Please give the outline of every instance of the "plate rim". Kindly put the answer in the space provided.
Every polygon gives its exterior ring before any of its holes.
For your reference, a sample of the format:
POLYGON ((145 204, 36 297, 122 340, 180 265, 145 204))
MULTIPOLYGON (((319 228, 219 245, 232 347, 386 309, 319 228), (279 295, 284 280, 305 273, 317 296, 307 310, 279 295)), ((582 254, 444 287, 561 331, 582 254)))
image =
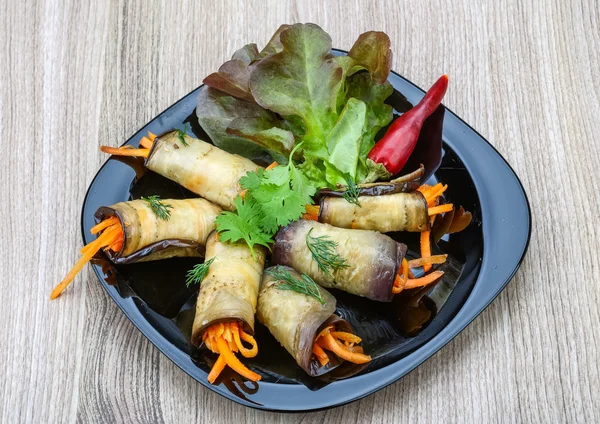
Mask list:
MULTIPOLYGON (((406 358, 413 356, 429 346, 435 346, 424 354, 424 358, 415 360, 403 371, 394 370, 391 377, 372 388, 365 390, 358 390, 355 395, 342 400, 333 402, 313 408, 281 409, 267 405, 257 404, 234 396, 217 386, 211 385, 206 381, 199 379, 184 368, 175 357, 168 352, 166 347, 161 345, 161 340, 156 340, 155 334, 150 334, 148 326, 153 328, 163 340, 169 343, 141 314, 139 310, 140 316, 135 318, 125 306, 122 298, 115 291, 110 289, 100 274, 97 267, 93 266, 94 272, 102 287, 136 328, 163 354, 185 373, 205 387, 236 403, 256 409, 274 412, 290 413, 295 412, 315 412, 345 405, 370 395, 392 384, 410 373, 419 366, 427 361, 436 353, 456 337, 480 315, 497 297, 506 287, 514 277, 521 265, 528 250, 531 239, 532 229, 532 215, 530 202, 522 182, 515 170, 499 151, 489 141, 457 114, 444 105, 447 112, 464 126, 470 130, 491 149, 502 161, 516 180, 524 198, 527 215, 527 223, 528 231, 521 255, 511 271, 501 284, 497 285, 495 290, 487 300, 478 303, 478 308, 470 312, 468 317, 457 327, 448 332, 446 330, 457 318, 481 280, 484 262, 482 257, 481 266, 471 291, 464 302, 449 322, 434 336, 414 351, 403 358, 364 375, 368 375, 378 372, 384 372, 406 358), (145 322, 139 323, 137 319, 141 317, 145 322)), ((128 144, 135 140, 142 131, 203 86, 202 84, 180 98, 138 129, 122 145, 128 144)), ((95 182, 102 171, 110 161, 110 156, 98 170, 88 186, 81 208, 81 233, 84 244, 87 237, 84 221, 84 214, 87 202, 95 182)), ((407 78, 392 70, 392 74, 404 81, 424 95, 425 91, 407 78)), ((347 50, 333 49, 331 51, 341 54, 347 54, 347 50)), ((485 234, 482 229, 484 239, 483 248, 483 255, 485 255, 485 234)), ((467 161, 462 161, 471 175, 467 161)), ((277 385, 277 383, 263 383, 261 384, 277 385)), ((481 199, 479 192, 475 186, 476 192, 481 199)), ((189 357, 186 353, 179 351, 184 355, 189 357)), ((360 375, 352 379, 364 377, 360 375)))

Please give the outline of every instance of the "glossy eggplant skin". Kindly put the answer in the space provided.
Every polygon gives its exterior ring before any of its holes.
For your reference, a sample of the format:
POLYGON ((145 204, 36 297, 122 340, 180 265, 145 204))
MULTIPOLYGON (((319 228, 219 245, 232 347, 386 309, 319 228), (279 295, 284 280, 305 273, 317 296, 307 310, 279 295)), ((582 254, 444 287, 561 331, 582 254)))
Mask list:
MULTIPOLYGON (((312 348, 316 337, 322 329, 330 325, 334 325, 338 331, 352 332, 351 328, 347 322, 334 314, 336 307, 336 300, 328 291, 319 286, 319 290, 324 303, 320 302, 317 298, 290 290, 284 290, 277 288, 282 282, 265 272, 260 287, 257 311, 257 319, 268 328, 271 333, 279 342, 294 358, 299 366, 311 376, 319 376, 331 371, 343 363, 336 355, 330 354, 330 363, 323 367, 316 361, 312 359, 312 348)), ((288 267, 283 267, 294 278, 300 280, 300 276, 296 271, 288 267)))
POLYGON ((178 183, 189 190, 230 211, 235 210, 234 200, 242 190, 239 184, 239 179, 249 172, 258 170, 260 166, 241 156, 226 152, 213 145, 187 135, 183 135, 186 145, 181 140, 176 131, 170 131, 156 138, 146 162, 146 167, 155 172, 178 183))
POLYGON ((337 227, 370 230, 374 230, 383 233, 398 231, 420 232, 429 230, 429 221, 427 204, 423 195, 418 190, 408 193, 399 193, 376 196, 362 196, 358 198, 360 206, 349 202, 339 197, 325 197, 321 199, 320 206, 319 221, 333 225, 337 227))
POLYGON ((390 302, 393 298, 392 290, 393 283, 407 249, 406 245, 399 243, 387 236, 376 231, 344 229, 313 221, 299 220, 283 228, 276 234, 271 263, 289 266, 300 272, 307 274, 320 285, 327 288, 336 288, 342 290, 377 301, 390 302), (311 237, 326 236, 337 244, 336 253, 345 259, 347 266, 333 271, 328 275, 320 270, 317 263, 313 258, 306 239, 310 230, 311 237))
POLYGON ((201 343, 203 331, 209 326, 221 322, 241 321, 244 329, 249 334, 254 334, 254 318, 256 310, 259 288, 263 272, 266 253, 264 249, 255 247, 257 261, 253 258, 249 247, 244 243, 226 243, 218 241, 218 233, 214 232, 209 236, 206 246, 206 261, 215 258, 209 268, 207 276, 201 283, 192 330, 192 343, 197 346, 201 343))
POLYGON ((208 236, 215 230, 215 218, 221 212, 221 208, 204 199, 197 198, 184 200, 166 199, 160 200, 163 204, 173 206, 170 210, 170 217, 166 220, 160 219, 153 211, 147 201, 141 200, 136 200, 118 203, 112 206, 99 208, 95 213, 95 217, 98 222, 112 216, 118 217, 124 232, 124 241, 122 249, 117 253, 107 250, 107 255, 112 262, 120 264, 165 259, 172 257, 195 256, 202 256, 208 236))

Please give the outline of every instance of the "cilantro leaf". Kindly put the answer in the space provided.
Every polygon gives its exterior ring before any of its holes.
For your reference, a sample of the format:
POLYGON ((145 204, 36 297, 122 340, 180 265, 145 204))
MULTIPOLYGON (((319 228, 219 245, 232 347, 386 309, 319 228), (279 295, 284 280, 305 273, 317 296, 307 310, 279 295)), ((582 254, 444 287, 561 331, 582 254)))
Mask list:
POLYGON ((243 240, 247 243, 255 260, 257 260, 253 245, 261 245, 270 249, 270 243, 274 243, 270 236, 260 229, 260 224, 263 216, 261 206, 251 197, 243 199, 239 195, 234 201, 236 208, 236 213, 226 211, 222 211, 216 219, 217 230, 219 234, 219 239, 224 242, 235 242, 243 240))
POLYGON ((240 179, 240 186, 247 190, 252 190, 257 188, 260 184, 264 173, 264 169, 259 169, 255 172, 253 171, 248 173, 240 179))

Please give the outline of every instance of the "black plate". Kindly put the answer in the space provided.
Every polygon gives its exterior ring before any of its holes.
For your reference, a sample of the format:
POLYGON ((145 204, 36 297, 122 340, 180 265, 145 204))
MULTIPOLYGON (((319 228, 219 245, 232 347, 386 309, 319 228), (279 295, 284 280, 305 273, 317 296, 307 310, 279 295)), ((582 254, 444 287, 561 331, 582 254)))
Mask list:
MULTIPOLYGON (((241 384, 234 374, 224 372, 219 385, 209 385, 205 378, 215 356, 191 348, 188 342, 197 289, 187 289, 183 275, 198 259, 174 259, 151 263, 115 266, 102 259, 94 260, 94 269, 103 287, 138 329, 162 352, 183 370, 203 385, 230 399, 247 406, 268 410, 287 411, 315 410, 351 402, 379 390, 402 377, 426 360, 464 329, 505 287, 519 267, 528 246, 531 226, 530 210, 524 190, 512 168, 485 139, 452 112, 446 109, 443 127, 444 156, 440 167, 431 179, 449 184, 448 200, 473 212, 474 222, 463 232, 447 237, 440 242, 439 248, 450 255, 443 281, 425 292, 413 291, 397 297, 392 304, 382 304, 338 292, 338 312, 351 323, 363 341, 364 349, 375 358, 367 367, 345 380, 309 378, 263 327, 257 324, 256 335, 261 353, 248 364, 264 378, 257 384, 241 384)), ((98 207, 150 194, 158 194, 165 198, 195 197, 192 193, 152 172, 145 172, 139 161, 110 158, 102 167, 91 184, 83 204, 82 227, 84 244, 95 239, 88 231, 94 224, 93 215, 98 207)), ((126 144, 138 145, 140 138, 149 131, 158 134, 173 128, 182 128, 187 121, 196 135, 208 141, 195 118, 196 89, 162 113, 130 138, 126 144)), ((396 90, 389 102, 402 113, 422 97, 423 91, 398 74, 392 73, 389 80, 396 90)), ((417 241, 408 234, 394 235, 415 248, 417 241)))

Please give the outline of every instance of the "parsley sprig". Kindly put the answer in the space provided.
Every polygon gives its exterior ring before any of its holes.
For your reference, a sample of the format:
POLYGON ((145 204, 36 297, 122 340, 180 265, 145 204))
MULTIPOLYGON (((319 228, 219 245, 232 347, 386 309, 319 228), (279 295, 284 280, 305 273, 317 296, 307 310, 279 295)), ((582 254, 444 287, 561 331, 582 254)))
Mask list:
POLYGON ((240 179, 240 185, 246 191, 243 199, 239 195, 234 201, 236 212, 222 212, 216 219, 217 230, 221 240, 234 242, 243 240, 248 244, 256 260, 253 245, 262 245, 268 247, 273 243, 272 237, 280 227, 300 218, 305 211, 305 206, 312 203, 312 197, 317 189, 311 185, 310 180, 293 164, 292 156, 301 143, 291 151, 288 165, 281 165, 267 171, 261 169, 256 172, 251 172, 240 179))
POLYGON ((336 250, 338 243, 330 239, 329 235, 324 235, 316 237, 310 235, 314 228, 311 228, 306 236, 306 243, 312 255, 313 260, 317 263, 319 269, 329 277, 333 277, 332 272, 349 266, 345 258, 336 253, 336 250))
POLYGON ((265 272, 277 280, 282 281, 277 285, 277 289, 284 290, 291 290, 314 297, 323 305, 325 302, 317 285, 308 275, 302 273, 300 280, 295 279, 286 269, 280 266, 276 266, 268 270, 265 272))
POLYGON ((153 212, 161 219, 167 221, 170 217, 171 211, 169 210, 173 208, 173 205, 163 203, 158 195, 154 195, 146 197, 141 197, 141 200, 148 202, 153 212))
POLYGON ((342 195, 346 201, 350 203, 355 204, 360 207, 362 207, 360 203, 358 198, 360 193, 359 189, 351 175, 345 173, 344 177, 346 181, 346 188, 342 195))
POLYGON ((215 256, 201 264, 197 264, 190 270, 186 274, 186 283, 187 287, 193 284, 198 284, 202 282, 208 273, 210 265, 213 263, 216 258, 215 256))
POLYGON ((189 145, 186 140, 185 137, 190 128, 190 127, 189 123, 186 123, 183 129, 177 129, 176 131, 176 135, 177 137, 184 146, 188 146, 189 145))

